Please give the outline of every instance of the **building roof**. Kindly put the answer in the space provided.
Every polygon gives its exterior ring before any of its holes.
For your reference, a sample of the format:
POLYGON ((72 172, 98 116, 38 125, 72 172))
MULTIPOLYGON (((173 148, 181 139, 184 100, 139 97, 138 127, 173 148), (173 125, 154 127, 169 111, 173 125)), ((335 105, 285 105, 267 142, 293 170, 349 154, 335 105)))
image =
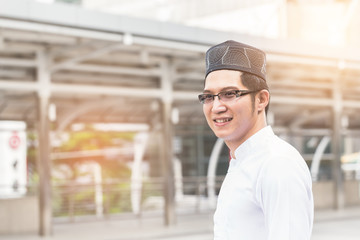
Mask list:
POLYGON ((205 67, 204 60, 204 52, 212 45, 228 39, 234 39, 257 47, 265 51, 268 56, 267 70, 269 83, 272 94, 269 121, 279 129, 289 129, 313 128, 328 130, 331 126, 333 105, 339 106, 348 120, 348 127, 353 128, 360 128, 358 109, 360 105, 359 89, 360 57, 360 49, 338 48, 290 40, 268 39, 235 33, 223 32, 185 26, 178 24, 154 21, 87 10, 78 6, 58 3, 47 4, 26 0, 0 1, 0 109, 0 120, 24 120, 32 127, 37 119, 37 96, 49 94, 51 104, 56 105, 57 120, 60 131, 66 128, 73 122, 124 122, 145 123, 156 126, 159 101, 173 101, 173 106, 179 109, 180 117, 180 124, 205 124, 201 109, 195 97, 202 90, 205 67))

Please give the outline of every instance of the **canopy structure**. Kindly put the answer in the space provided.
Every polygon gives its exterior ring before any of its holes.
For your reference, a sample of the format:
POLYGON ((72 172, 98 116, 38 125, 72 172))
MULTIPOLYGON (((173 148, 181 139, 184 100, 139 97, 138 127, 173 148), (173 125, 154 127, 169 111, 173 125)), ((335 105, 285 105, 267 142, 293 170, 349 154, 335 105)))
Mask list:
POLYGON ((1 58, 0 67, 2 104, 1 119, 24 120, 30 125, 37 121, 34 93, 48 95, 56 106, 58 118, 62 119, 69 115, 76 102, 76 108, 90 108, 98 114, 78 114, 84 117, 83 121, 126 122, 150 122, 154 105, 154 100, 171 100, 180 110, 181 122, 203 123, 203 118, 199 106, 194 104, 197 94, 202 91, 204 74, 204 53, 209 46, 228 39, 234 39, 251 44, 267 52, 268 56, 268 79, 271 89, 271 111, 275 117, 275 127, 298 126, 329 128, 331 121, 324 121, 325 110, 316 110, 334 107, 334 102, 344 108, 349 119, 349 127, 356 127, 356 110, 359 106, 357 92, 358 75, 360 67, 360 49, 333 48, 291 41, 258 38, 241 35, 187 27, 179 25, 132 18, 95 12, 64 4, 44 4, 30 1, 16 0, 9 2, 1 1, 2 7, 0 11, 1 41, 1 58), (107 108, 99 100, 107 102, 107 108), (337 94, 340 101, 335 100, 337 94))
MULTIPOLYGON (((333 154, 329 157, 334 159, 337 205, 341 207, 342 182, 340 171, 340 141, 342 135, 360 136, 360 49, 334 48, 287 40, 266 39, 238 34, 208 30, 167 23, 102 13, 83 9, 76 6, 60 4, 45 4, 26 0, 0 1, 0 77, 0 120, 24 120, 29 127, 38 130, 40 142, 39 148, 41 185, 42 229, 43 234, 49 232, 51 222, 50 199, 50 183, 49 106, 56 107, 56 131, 63 131, 75 122, 143 123, 155 127, 159 125, 163 135, 163 163, 166 169, 172 169, 172 125, 171 117, 174 107, 179 111, 179 125, 205 125, 201 108, 196 95, 202 91, 205 70, 204 53, 210 46, 231 38, 257 47, 268 53, 267 76, 271 92, 271 103, 268 118, 269 122, 279 134, 295 133, 301 135, 307 134, 333 137, 333 154)), ((173 214, 169 207, 166 218, 170 222, 173 214)), ((169 181, 167 189, 170 197, 173 182, 169 181)), ((172 200, 169 196, 167 202, 170 207, 172 200)), ((171 170, 169 170, 167 178, 171 180, 171 170)))

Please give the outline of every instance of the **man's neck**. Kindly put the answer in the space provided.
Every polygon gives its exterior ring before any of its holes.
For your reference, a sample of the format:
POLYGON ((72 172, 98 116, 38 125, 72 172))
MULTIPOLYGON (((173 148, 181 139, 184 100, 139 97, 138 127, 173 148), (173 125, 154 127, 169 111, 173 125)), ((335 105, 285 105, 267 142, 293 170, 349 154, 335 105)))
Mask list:
POLYGON ((231 157, 235 159, 236 158, 235 153, 236 149, 244 143, 256 133, 267 126, 267 124, 264 124, 257 128, 253 131, 247 135, 243 138, 238 141, 225 141, 225 143, 230 150, 230 153, 231 157))

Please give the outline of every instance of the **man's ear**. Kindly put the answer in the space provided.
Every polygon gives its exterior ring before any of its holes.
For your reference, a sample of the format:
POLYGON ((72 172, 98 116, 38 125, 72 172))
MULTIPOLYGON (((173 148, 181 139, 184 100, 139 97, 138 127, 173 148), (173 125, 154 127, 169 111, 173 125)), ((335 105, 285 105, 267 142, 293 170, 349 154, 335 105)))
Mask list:
POLYGON ((265 111, 266 106, 270 103, 269 102, 270 94, 268 90, 264 89, 258 93, 256 101, 258 101, 257 104, 257 108, 258 112, 265 111))

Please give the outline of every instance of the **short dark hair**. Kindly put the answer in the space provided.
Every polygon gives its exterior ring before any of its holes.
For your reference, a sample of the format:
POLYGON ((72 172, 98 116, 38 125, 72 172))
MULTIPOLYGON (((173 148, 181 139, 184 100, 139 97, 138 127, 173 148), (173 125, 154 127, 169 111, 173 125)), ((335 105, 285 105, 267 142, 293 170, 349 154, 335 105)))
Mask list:
MULTIPOLYGON (((266 81, 263 79, 253 74, 252 74, 245 72, 241 72, 241 76, 240 76, 242 84, 251 91, 262 90, 266 89, 265 90, 269 91, 269 88, 266 81)), ((255 97, 256 93, 252 94, 251 95, 253 108, 254 110, 255 104, 255 97)), ((269 101, 269 102, 265 109, 265 113, 267 114, 269 108, 270 100, 269 101)))

